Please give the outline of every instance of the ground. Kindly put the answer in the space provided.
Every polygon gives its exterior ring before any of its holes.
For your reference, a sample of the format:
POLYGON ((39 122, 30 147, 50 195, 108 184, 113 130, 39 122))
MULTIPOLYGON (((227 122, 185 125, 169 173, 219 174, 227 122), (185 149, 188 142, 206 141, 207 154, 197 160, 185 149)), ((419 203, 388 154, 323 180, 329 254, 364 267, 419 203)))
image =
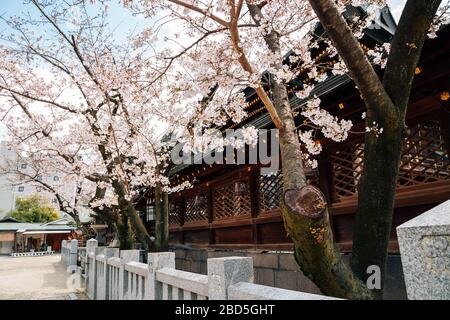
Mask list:
POLYGON ((83 297, 78 288, 79 282, 75 274, 69 274, 65 271, 65 267, 60 263, 60 255, 50 255, 52 256, 32 257, 4 257, 0 256, 0 299, 45 299, 68 300, 79 299, 83 297))

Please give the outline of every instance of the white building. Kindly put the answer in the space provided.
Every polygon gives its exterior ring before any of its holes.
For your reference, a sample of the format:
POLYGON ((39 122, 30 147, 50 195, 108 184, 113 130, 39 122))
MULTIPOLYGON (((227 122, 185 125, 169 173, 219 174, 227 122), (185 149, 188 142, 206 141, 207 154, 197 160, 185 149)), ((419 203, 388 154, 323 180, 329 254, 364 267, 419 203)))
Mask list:
MULTIPOLYGON (((48 191, 37 183, 25 181, 21 183, 17 179, 14 174, 0 174, 0 219, 6 216, 9 212, 15 208, 15 202, 18 197, 26 197, 36 193, 49 200, 60 214, 61 218, 69 217, 69 215, 60 211, 57 200, 53 193, 48 191)), ((66 195, 76 195, 77 187, 75 183, 68 183, 63 179, 64 175, 62 172, 49 172, 44 175, 38 175, 36 178, 53 187, 66 195)), ((22 162, 13 151, 9 150, 5 141, 0 142, 0 168, 10 166, 11 163, 14 163, 20 171, 31 175, 35 175, 32 167, 24 161, 22 162)), ((80 221, 85 222, 90 221, 90 211, 85 205, 81 204, 78 209, 80 213, 80 221)))

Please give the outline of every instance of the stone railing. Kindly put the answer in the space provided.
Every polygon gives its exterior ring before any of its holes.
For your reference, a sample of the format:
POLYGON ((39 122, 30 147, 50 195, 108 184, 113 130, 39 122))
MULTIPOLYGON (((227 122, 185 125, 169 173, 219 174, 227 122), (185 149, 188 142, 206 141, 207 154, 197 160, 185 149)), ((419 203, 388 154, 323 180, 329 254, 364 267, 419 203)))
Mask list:
POLYGON ((151 294, 150 296, 151 288, 149 278, 148 266, 146 264, 134 261, 130 261, 130 262, 123 264, 123 282, 114 290, 120 292, 119 295, 123 292, 122 299, 127 300, 151 300, 151 294))
POLYGON ((85 275, 86 291, 89 298, 95 300, 202 300, 211 299, 215 300, 240 299, 274 299, 319 300, 335 298, 253 284, 254 277, 253 270, 253 260, 249 257, 236 257, 212 258, 207 261, 208 274, 204 275, 175 269, 175 256, 174 252, 148 253, 148 264, 140 263, 140 250, 119 250, 118 248, 96 247, 96 240, 89 240, 86 246, 87 254, 85 275))
MULTIPOLYGON (((241 300, 335 300, 336 298, 261 285, 253 284, 254 276, 253 259, 249 257, 227 257, 207 259, 207 275, 177 270, 175 266, 175 252, 149 253, 147 263, 142 263, 142 250, 119 250, 118 248, 98 247, 96 240, 91 239, 86 242, 86 247, 79 250, 77 240, 62 241, 61 260, 67 267, 68 272, 82 269, 82 280, 89 298, 95 300, 202 300, 206 299, 241 300), (80 256, 81 266, 77 269, 77 252, 80 256)), ((450 272, 447 266, 450 260, 450 200, 399 226, 397 230, 407 290, 409 299, 450 299, 450 272)))

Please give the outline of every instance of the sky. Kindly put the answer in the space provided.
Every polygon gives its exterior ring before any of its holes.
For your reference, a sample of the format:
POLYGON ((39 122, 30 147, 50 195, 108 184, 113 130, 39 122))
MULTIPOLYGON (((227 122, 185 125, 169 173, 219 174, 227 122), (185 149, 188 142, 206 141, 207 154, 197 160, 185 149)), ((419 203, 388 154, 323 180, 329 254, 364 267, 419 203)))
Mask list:
MULTIPOLYGON (((119 0, 114 0, 110 2, 109 16, 108 19, 111 26, 117 27, 115 33, 119 40, 124 37, 133 30, 139 30, 149 25, 149 21, 142 17, 134 17, 129 10, 123 8, 119 0)), ((23 0, 1 0, 0 16, 7 17, 13 15, 20 15, 29 12, 32 14, 36 13, 36 9, 29 5, 25 5, 23 0)), ((406 0, 387 0, 394 18, 398 21, 404 6, 406 0)), ((3 124, 0 121, 0 141, 5 139, 7 131, 3 124)), ((0 32, 4 29, 4 25, 0 24, 0 32)), ((76 12, 73 12, 74 17, 76 17, 76 12)), ((91 9, 95 10, 95 6, 91 9)))
MULTIPOLYGON (((120 0, 111 0, 108 4, 108 21, 117 31, 116 36, 120 37, 128 34, 130 30, 142 28, 149 22, 144 16, 133 16, 132 12, 124 8, 120 0)), ((27 4, 28 0, 1 0, 0 12, 0 16, 7 17, 14 15, 18 15, 29 14, 33 17, 38 17, 38 10, 31 4, 27 4)), ((95 10, 100 8, 100 4, 94 4, 96 5, 89 4, 88 7, 89 8, 88 12, 94 12, 95 10)), ((76 19, 78 14, 76 10, 71 10, 69 18, 72 19, 76 19)), ((4 23, 0 21, 0 32, 4 27, 4 23)), ((66 24, 66 27, 70 28, 70 24, 66 24)), ((37 31, 42 28, 38 27, 37 31)))

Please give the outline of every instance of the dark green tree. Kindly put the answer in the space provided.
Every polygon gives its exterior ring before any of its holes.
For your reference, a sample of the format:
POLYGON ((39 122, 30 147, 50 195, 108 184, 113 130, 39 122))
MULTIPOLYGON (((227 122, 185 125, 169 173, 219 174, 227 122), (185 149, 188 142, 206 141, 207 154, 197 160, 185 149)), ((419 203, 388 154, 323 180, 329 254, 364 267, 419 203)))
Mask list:
POLYGON ((16 209, 10 212, 9 216, 18 220, 22 222, 37 223, 45 223, 57 220, 60 216, 53 206, 49 203, 47 199, 37 194, 33 194, 26 197, 18 197, 16 200, 16 209))

